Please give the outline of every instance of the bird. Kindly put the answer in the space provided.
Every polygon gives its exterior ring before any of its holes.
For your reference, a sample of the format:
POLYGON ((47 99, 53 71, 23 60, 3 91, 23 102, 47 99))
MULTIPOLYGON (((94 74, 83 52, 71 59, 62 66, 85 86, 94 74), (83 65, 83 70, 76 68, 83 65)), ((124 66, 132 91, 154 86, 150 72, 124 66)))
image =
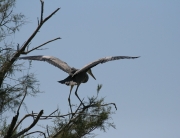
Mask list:
POLYGON ((73 67, 70 67, 67 63, 63 61, 58 58, 51 56, 37 55, 39 56, 30 56, 20 57, 17 59, 30 60, 45 61, 51 64, 65 72, 69 74, 69 76, 63 80, 58 81, 59 83, 64 84, 70 86, 70 91, 68 99, 71 110, 72 113, 72 111, 70 99, 71 92, 75 84, 76 85, 77 85, 75 92, 76 97, 78 98, 81 103, 82 104, 84 105, 82 101, 79 97, 77 93, 77 91, 81 83, 86 83, 88 80, 89 79, 88 74, 93 78, 96 80, 96 79, 92 72, 91 68, 92 68, 101 63, 101 64, 110 61, 124 59, 132 59, 139 58, 139 56, 134 57, 126 56, 112 56, 101 58, 90 63, 86 65, 80 69, 77 69, 73 67))

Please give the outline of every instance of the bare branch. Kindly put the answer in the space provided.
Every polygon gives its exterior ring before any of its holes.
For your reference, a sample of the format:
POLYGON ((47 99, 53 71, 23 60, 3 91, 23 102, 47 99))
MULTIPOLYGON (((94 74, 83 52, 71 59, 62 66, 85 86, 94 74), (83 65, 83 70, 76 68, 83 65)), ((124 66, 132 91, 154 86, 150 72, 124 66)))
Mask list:
POLYGON ((41 110, 38 115, 37 117, 30 126, 24 129, 20 132, 12 137, 13 138, 17 138, 22 135, 28 131, 33 127, 34 127, 39 120, 43 113, 43 110, 41 110))
POLYGON ((40 23, 42 23, 43 19, 44 6, 44 1, 42 0, 40 0, 41 4, 41 16, 40 23))
MULTIPOLYGON (((42 119, 47 119, 51 117, 51 118, 54 117, 60 117, 64 118, 66 116, 73 115, 71 114, 76 115, 74 114, 82 115, 95 116, 99 116, 97 115, 93 115, 82 113, 69 113, 64 115, 50 116, 40 116, 45 118, 39 118, 42 119)), ((30 116, 35 116, 36 117, 38 115, 32 115, 30 116)))
MULTIPOLYGON (((33 120, 35 120, 35 117, 33 115, 33 120)), ((32 110, 32 114, 35 114, 33 112, 32 110)))
POLYGON ((0 53, 5 50, 11 50, 13 48, 7 48, 1 49, 0 47, 0 53))
POLYGON ((43 20, 43 24, 44 23, 50 18, 52 17, 50 16, 52 16, 61 8, 57 8, 54 12, 43 20))
POLYGON ((46 119, 59 110, 57 108, 55 111, 50 114, 50 115, 43 119, 46 119))
POLYGON ((48 137, 50 136, 49 132, 48 125, 46 126, 48 137))
POLYGON ((42 21, 43 22, 39 24, 39 25, 34 32, 29 38, 21 49, 21 53, 23 53, 28 44, 29 44, 34 37, 40 29, 45 22, 59 10, 61 8, 57 8, 54 12, 47 17, 46 18, 46 19, 42 21))
POLYGON ((27 92, 27 85, 25 89, 25 94, 23 98, 24 99, 22 99, 17 111, 17 114, 19 114, 19 111, 22 104, 26 96, 27 92))
MULTIPOLYGON (((14 128, 13 131, 15 131, 22 122, 28 117, 33 117, 34 122, 36 118, 34 118, 38 116, 39 115, 35 115, 38 113, 33 113, 33 112, 32 110, 32 114, 28 114, 24 116, 14 128)), ((49 117, 60 117, 58 116, 52 116, 50 115, 57 111, 58 110, 56 110, 48 116, 40 116, 42 117, 46 117, 44 118, 38 118, 41 119, 47 119, 49 117)))
MULTIPOLYGON (((91 107, 97 107, 97 104, 92 104, 85 106, 82 108, 79 109, 83 109, 83 110, 88 108, 91 107)), ((106 104, 101 104, 98 106, 105 106, 113 104, 116 110, 117 110, 117 107, 115 103, 108 103, 106 104)))
POLYGON ((24 116, 14 128, 13 131, 14 132, 22 122, 24 119, 30 116, 33 117, 33 115, 32 114, 28 114, 24 116))
POLYGON ((39 18, 37 16, 38 25, 39 27, 39 18))
POLYGON ((27 54, 45 45, 56 40, 61 39, 60 37, 53 39, 46 42, 42 44, 41 45, 34 48, 26 52, 22 52, 21 54, 27 54))

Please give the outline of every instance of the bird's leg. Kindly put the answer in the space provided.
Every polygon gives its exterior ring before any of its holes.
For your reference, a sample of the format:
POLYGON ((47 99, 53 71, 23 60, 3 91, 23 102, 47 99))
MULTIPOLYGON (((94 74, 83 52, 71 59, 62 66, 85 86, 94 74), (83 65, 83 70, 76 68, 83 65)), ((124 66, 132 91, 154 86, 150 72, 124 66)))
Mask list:
POLYGON ((78 88, 80 84, 78 85, 77 86, 75 93, 75 94, 83 106, 85 106, 81 99, 79 97, 77 93, 78 88))
POLYGON ((71 114, 72 112, 72 110, 70 98, 71 92, 73 88, 74 85, 71 85, 70 87, 70 91, 68 99, 70 108, 71 110, 71 114))

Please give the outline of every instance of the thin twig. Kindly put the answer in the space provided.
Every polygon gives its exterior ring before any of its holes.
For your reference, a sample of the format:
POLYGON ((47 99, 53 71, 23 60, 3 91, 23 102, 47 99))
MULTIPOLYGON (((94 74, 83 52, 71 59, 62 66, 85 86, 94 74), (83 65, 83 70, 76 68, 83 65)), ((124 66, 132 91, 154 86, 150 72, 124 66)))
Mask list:
MULTIPOLYGON (((78 107, 74 113, 72 115, 71 120, 76 113, 77 115, 77 113, 80 108, 82 104, 81 102, 78 107)), ((84 100, 83 98, 82 101, 84 100)))
POLYGON ((48 125, 46 126, 48 137, 50 136, 48 128, 48 125))
POLYGON ((22 99, 17 111, 17 114, 19 114, 19 111, 22 104, 26 96, 27 92, 27 85, 24 92, 25 92, 24 98, 23 96, 23 99, 22 99))
MULTIPOLYGON (((33 120, 35 120, 34 116, 33 115, 33 120)), ((34 113, 33 112, 32 110, 32 113, 33 114, 36 114, 34 113)))
POLYGON ((61 39, 60 37, 53 39, 46 42, 42 44, 41 45, 34 48, 26 52, 21 53, 23 54, 27 54, 33 51, 34 50, 35 50, 47 44, 56 40, 61 39))
POLYGON ((39 18, 37 17, 38 27, 39 25, 39 18))
POLYGON ((44 4, 43 0, 40 0, 41 4, 41 16, 40 23, 42 23, 43 19, 44 6, 44 4))
POLYGON ((11 50, 13 48, 3 48, 5 49, 0 49, 0 53, 5 50, 11 50))
POLYGON ((47 17, 46 16, 45 20, 41 21, 43 22, 39 24, 39 25, 34 32, 26 42, 22 48, 21 47, 21 52, 23 52, 27 46, 31 41, 40 29, 45 22, 59 10, 61 8, 57 8, 56 10, 47 17))
MULTIPOLYGON (((48 117, 52 117, 50 116, 59 110, 57 109, 48 116, 43 119, 47 119, 48 117)), ((41 117, 41 119, 42 119, 42 118, 41 117)))
MULTIPOLYGON (((55 116, 40 116, 45 118, 39 118, 42 119, 46 119, 56 117, 60 117, 65 118, 63 117, 68 116, 73 114, 76 115, 74 114, 83 115, 88 115, 88 114, 80 113, 70 113, 63 115, 61 115, 57 116, 59 115, 55 116)), ((89 116, 99 116, 97 115, 90 115, 90 113, 89 116)), ((36 117, 38 115, 32 115, 30 116, 35 116, 36 117)))
POLYGON ((50 16, 52 16, 61 8, 57 8, 54 12, 43 20, 43 24, 44 23, 50 18, 52 17, 50 16))

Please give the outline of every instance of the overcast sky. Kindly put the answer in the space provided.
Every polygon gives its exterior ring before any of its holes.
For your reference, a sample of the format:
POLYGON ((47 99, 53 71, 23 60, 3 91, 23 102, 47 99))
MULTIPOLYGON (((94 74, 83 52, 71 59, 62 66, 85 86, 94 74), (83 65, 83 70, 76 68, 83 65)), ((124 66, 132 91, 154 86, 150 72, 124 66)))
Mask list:
MULTIPOLYGON (((31 43, 31 48, 39 45, 49 40, 60 36, 62 39, 51 43, 45 46, 46 50, 33 52, 29 55, 51 55, 57 57, 66 62, 72 67, 80 68, 89 63, 100 58, 108 56, 142 56, 138 59, 131 60, 129 59, 110 62, 96 66, 92 70, 97 80, 96 81, 91 77, 87 83, 80 86, 78 93, 81 98, 85 98, 96 95, 96 88, 98 84, 104 84, 99 97, 105 97, 105 102, 112 102, 116 103, 118 109, 112 117, 112 121, 116 124, 116 129, 111 128, 105 133, 101 131, 95 131, 99 138, 176 138, 180 138, 180 72, 180 15, 180 1, 176 0, 153 0, 149 1, 141 0, 111 0, 94 0, 64 1, 54 0, 52 1, 45 1, 44 17, 48 16, 51 12, 60 7, 61 8, 42 28, 36 37, 31 43)), ((33 61, 31 72, 35 73, 40 82, 40 89, 45 92, 35 97, 27 97, 25 101, 28 107, 28 111, 39 112, 42 108, 44 111, 44 115, 47 115, 59 107, 62 113, 66 114, 69 110, 67 100, 70 88, 57 82, 67 77, 67 74, 55 67, 43 62, 33 61)), ((16 7, 16 12, 21 12, 26 15, 28 22, 13 38, 15 43, 22 45, 37 27, 37 18, 40 14, 40 2, 37 0, 31 1, 18 1, 16 7)), ((72 92, 72 102, 77 105, 79 101, 72 92)), ((28 120, 22 125, 27 126, 33 120, 28 120)), ((27 113, 22 107, 21 112, 21 116, 27 113)), ((46 125, 46 121, 42 121, 38 124, 46 125)))

